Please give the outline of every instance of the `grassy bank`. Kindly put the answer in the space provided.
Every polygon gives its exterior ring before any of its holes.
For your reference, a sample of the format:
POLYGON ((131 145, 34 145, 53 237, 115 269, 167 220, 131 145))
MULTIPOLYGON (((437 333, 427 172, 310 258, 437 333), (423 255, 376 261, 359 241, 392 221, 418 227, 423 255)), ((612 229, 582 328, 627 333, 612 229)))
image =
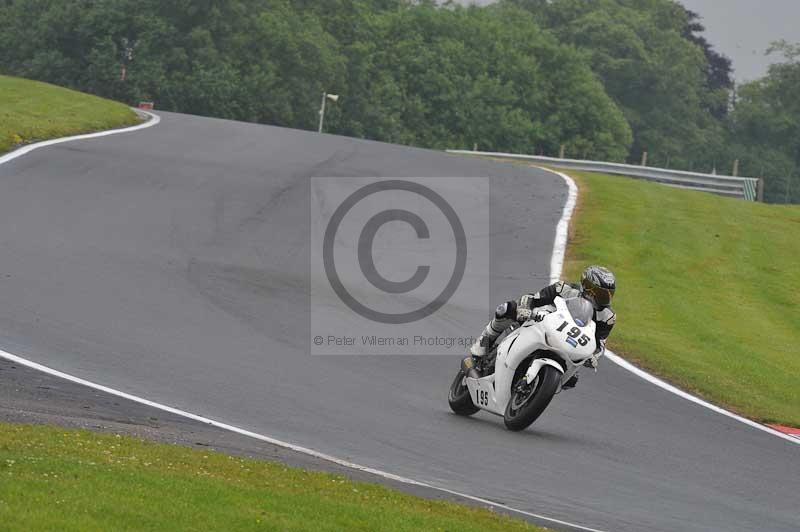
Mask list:
POLYGON ((135 113, 123 104, 39 82, 4 76, 0 76, 0 153, 6 152, 19 144, 119 127, 136 123, 138 119, 135 113))
POLYGON ((482 510, 416 498, 376 485, 352 482, 340 476, 289 468, 282 465, 110 435, 38 426, 0 424, 0 521, 2 530, 128 530, 332 530, 374 530, 535 531, 541 529, 482 510))
POLYGON ((754 419, 800 427, 800 326, 797 319, 800 308, 800 207, 764 205, 671 188, 622 177, 570 171, 582 190, 565 271, 573 279, 587 263, 607 264, 616 271, 619 287, 615 305, 619 320, 610 344, 616 352, 685 389, 754 419))

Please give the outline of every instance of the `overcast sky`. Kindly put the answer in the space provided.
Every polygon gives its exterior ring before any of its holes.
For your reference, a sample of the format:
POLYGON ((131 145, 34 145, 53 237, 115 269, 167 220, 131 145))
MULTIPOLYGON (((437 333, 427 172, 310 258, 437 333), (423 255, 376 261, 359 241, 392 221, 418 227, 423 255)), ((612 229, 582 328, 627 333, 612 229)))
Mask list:
MULTIPOLYGON (((783 39, 793 42, 800 42, 800 0, 680 0, 687 8, 700 14, 707 29, 706 36, 716 49, 732 59, 736 77, 738 81, 752 80, 765 74, 768 64, 774 59, 765 57, 764 53, 772 41, 783 39)), ((492 0, 457 0, 461 3, 489 4, 492 0)))
POLYGON ((765 57, 764 52, 772 41, 783 39, 792 42, 800 42, 800 0, 681 0, 686 7, 702 15, 708 40, 720 51, 732 59, 736 78, 740 81, 751 80, 765 74, 769 62, 774 61, 773 57, 765 57))

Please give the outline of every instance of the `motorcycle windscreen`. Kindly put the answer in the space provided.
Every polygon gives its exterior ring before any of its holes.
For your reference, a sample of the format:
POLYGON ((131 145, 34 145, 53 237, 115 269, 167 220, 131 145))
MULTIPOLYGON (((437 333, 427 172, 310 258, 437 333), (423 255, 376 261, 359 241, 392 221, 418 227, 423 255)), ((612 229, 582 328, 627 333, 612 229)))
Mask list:
POLYGON ((591 303, 583 297, 578 297, 565 300, 567 308, 573 319, 579 326, 584 327, 591 323, 594 317, 594 309, 591 303))

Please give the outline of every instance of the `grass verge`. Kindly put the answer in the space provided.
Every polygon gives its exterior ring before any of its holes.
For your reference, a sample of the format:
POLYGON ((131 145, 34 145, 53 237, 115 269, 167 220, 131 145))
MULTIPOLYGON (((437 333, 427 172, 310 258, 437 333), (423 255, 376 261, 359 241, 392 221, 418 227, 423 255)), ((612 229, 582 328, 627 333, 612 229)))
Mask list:
POLYGON ((123 104, 44 83, 0 75, 0 153, 8 151, 17 145, 54 138, 120 127, 137 123, 138 119, 137 115, 123 104))
POLYGON ((617 273, 619 290, 614 305, 619 318, 609 346, 632 361, 680 387, 744 415, 763 422, 800 427, 800 326, 797 319, 800 308, 800 207, 757 204, 615 176, 571 171, 582 191, 573 224, 565 271, 569 278, 576 278, 587 263, 607 264, 617 273))
POLYGON ((542 529, 483 510, 445 502, 424 500, 376 485, 352 482, 341 476, 290 468, 283 465, 174 446, 140 441, 132 438, 39 426, 0 424, 0 521, 2 530, 39 530, 80 531, 125 529, 140 530, 280 530, 285 531, 374 530, 535 531, 542 529))

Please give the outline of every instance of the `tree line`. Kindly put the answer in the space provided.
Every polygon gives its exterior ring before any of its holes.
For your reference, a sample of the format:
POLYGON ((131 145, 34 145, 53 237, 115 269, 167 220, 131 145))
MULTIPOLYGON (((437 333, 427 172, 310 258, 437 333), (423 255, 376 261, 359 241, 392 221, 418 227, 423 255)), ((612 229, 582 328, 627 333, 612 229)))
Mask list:
POLYGON ((646 150, 652 165, 700 171, 730 172, 734 158, 740 160, 740 174, 766 177, 766 198, 773 202, 800 201, 800 108, 794 95, 800 76, 800 50, 783 42, 774 49, 784 57, 764 79, 736 88, 732 82, 730 61, 708 44, 697 16, 672 0, 504 0, 486 7, 466 7, 419 0, 0 0, 0 72, 46 81, 127 102, 154 100, 160 109, 315 130, 319 100, 323 90, 343 96, 326 114, 326 130, 338 134, 433 148, 462 148, 556 155, 563 149, 568 157, 637 162, 646 150))

